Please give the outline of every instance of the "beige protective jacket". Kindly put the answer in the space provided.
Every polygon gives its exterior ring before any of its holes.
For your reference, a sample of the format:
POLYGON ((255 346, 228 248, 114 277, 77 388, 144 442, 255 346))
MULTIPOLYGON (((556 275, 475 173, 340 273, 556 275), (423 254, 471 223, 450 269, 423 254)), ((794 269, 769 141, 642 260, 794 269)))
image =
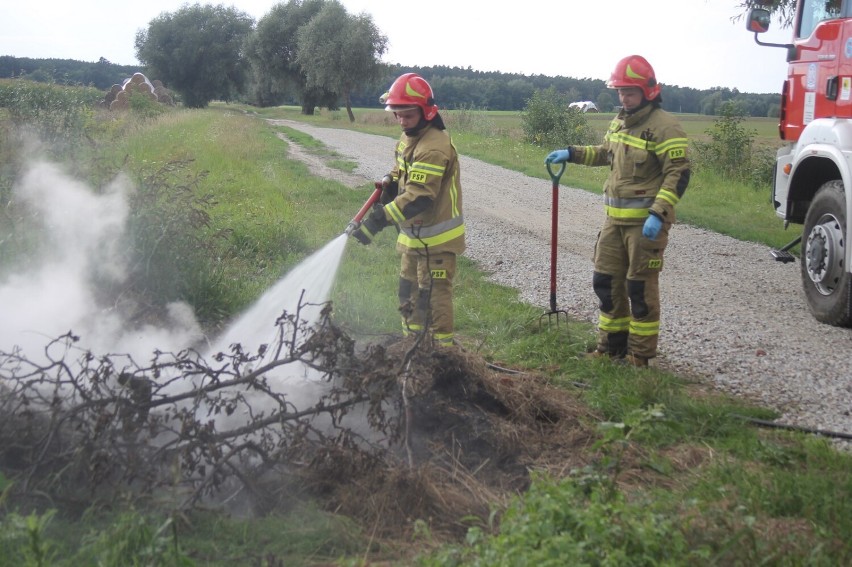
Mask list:
POLYGON ((571 146, 571 162, 592 166, 610 165, 611 172, 604 186, 606 213, 615 224, 642 224, 652 210, 666 223, 675 223, 675 207, 686 190, 690 176, 690 166, 687 154, 687 137, 677 119, 667 112, 652 104, 632 114, 627 114, 622 110, 611 122, 603 144, 596 146, 571 146))
MULTIPOLYGON (((396 164, 390 174, 399 184, 399 193, 384 209, 386 218, 399 226, 400 230, 396 250, 401 253, 410 253, 423 250, 427 245, 430 252, 448 252, 459 254, 465 250, 465 232, 458 156, 448 133, 429 124, 415 136, 402 135, 395 150, 396 164), (430 200, 431 204, 412 216, 412 205, 420 196, 430 200)), ((422 208, 422 198, 413 209, 422 208)))

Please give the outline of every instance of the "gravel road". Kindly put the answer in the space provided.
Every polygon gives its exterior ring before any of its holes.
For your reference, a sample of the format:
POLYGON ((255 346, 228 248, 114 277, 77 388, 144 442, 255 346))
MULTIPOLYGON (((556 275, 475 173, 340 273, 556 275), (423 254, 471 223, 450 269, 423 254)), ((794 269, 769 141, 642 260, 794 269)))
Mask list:
MULTIPOLYGON (((766 246, 738 240, 682 223, 672 227, 661 284, 663 310, 659 363, 662 368, 699 379, 726 391, 780 411, 779 423, 852 435, 852 374, 848 366, 852 349, 852 331, 820 324, 810 316, 801 288, 798 263, 775 263, 766 246)), ((549 310, 551 213, 551 180, 534 178, 461 155, 461 171, 468 245, 465 255, 477 262, 493 281, 517 289, 523 300, 549 310)), ((570 174, 570 165, 559 192, 559 222, 556 295, 559 308, 582 320, 596 322, 597 299, 591 288, 593 243, 603 219, 601 196, 565 186, 570 174)), ((394 139, 340 129, 321 128, 287 120, 273 121, 307 133, 341 155, 359 164, 353 175, 344 175, 290 143, 289 157, 304 160, 315 173, 335 179, 352 187, 380 179, 392 166, 394 139)))

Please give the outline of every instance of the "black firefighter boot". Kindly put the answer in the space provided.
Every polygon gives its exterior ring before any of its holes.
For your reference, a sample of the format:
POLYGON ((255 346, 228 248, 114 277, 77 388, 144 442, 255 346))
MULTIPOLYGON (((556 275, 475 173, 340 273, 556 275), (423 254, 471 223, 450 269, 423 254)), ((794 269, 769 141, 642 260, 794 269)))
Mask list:
POLYGON ((606 345, 598 344, 595 350, 585 355, 590 359, 610 359, 617 360, 624 359, 627 353, 628 332, 618 332, 616 333, 607 333, 606 345))

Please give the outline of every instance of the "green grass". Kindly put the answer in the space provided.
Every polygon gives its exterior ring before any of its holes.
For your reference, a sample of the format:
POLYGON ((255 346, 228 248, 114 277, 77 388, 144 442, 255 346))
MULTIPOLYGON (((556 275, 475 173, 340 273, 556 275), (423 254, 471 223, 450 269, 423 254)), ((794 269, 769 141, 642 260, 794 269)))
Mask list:
MULTIPOLYGON (((97 564, 96 557, 118 557, 118 564, 132 564, 131 548, 159 556, 163 565, 316 565, 359 565, 395 557, 394 565, 520 565, 559 564, 590 549, 589 564, 648 565, 840 565, 852 562, 847 538, 852 531, 852 459, 823 440, 796 433, 753 427, 737 415, 772 420, 772 412, 714 392, 686 377, 653 370, 643 372, 581 357, 593 339, 592 325, 575 321, 557 328, 540 324, 541 308, 520 302, 516 290, 493 284, 471 260, 461 257, 456 300, 456 331, 467 349, 498 365, 541 372, 555 385, 575 391, 589 411, 578 419, 601 421, 599 440, 586 449, 597 466, 553 477, 537 473, 532 489, 494 513, 506 523, 471 531, 465 542, 400 542, 378 554, 368 527, 310 506, 255 519, 242 519, 211 511, 170 518, 168 511, 135 512, 123 503, 109 503, 75 521, 61 515, 24 522, 0 496, 0 566, 19 565, 43 551, 53 551, 51 565, 97 564), (625 460, 635 463, 631 474, 613 479, 625 460)), ((207 110, 178 111, 126 126, 97 151, 107 173, 120 165, 136 177, 174 159, 191 160, 181 176, 207 171, 200 189, 216 198, 206 236, 222 233, 222 281, 237 296, 225 311, 232 316, 307 255, 339 235, 370 192, 369 184, 355 190, 311 175, 302 164, 287 159, 280 131, 332 162, 341 159, 300 133, 270 126, 256 117, 283 117, 388 136, 389 149, 399 130, 382 110, 357 110, 354 126, 339 112, 302 118, 294 108, 261 109, 248 116, 236 105, 215 105, 207 110)), ((333 291, 334 319, 360 341, 400 332, 396 306, 397 264, 392 231, 383 231, 371 247, 348 244, 333 291)), ((784 240, 763 193, 697 176, 679 209, 680 219, 756 241, 784 240)), ((549 180, 541 161, 549 149, 529 147, 511 138, 518 125, 516 114, 487 114, 454 135, 462 152, 549 180)), ((598 192, 602 179, 598 170, 571 168, 562 183, 598 192)), ((703 116, 683 120, 695 133, 713 124, 703 116)), ((118 126, 98 130, 104 135, 118 132, 118 126)), ((0 495, 7 486, 0 469, 0 495)), ((487 517, 475 524, 489 526, 487 517)))
POLYGON ((363 535, 359 527, 345 518, 317 510, 310 506, 300 506, 285 515, 276 514, 250 519, 227 518, 217 514, 193 514, 189 519, 193 528, 187 540, 183 542, 184 548, 193 550, 193 556, 199 565, 216 566, 264 564, 274 565, 273 560, 285 565, 306 565, 332 561, 347 555, 357 556, 365 551, 363 535), (219 534, 211 539, 207 534, 219 534))

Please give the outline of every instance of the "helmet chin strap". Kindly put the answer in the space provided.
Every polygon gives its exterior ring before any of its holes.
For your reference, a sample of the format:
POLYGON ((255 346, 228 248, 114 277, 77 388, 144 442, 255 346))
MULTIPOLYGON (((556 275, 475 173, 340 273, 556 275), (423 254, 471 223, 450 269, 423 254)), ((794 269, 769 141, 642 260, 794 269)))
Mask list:
POLYGON ((662 97, 658 95, 657 97, 652 100, 647 100, 649 99, 643 97, 643 102, 633 109, 626 112, 626 114, 631 115, 637 112, 645 107, 649 105, 653 105, 660 109, 662 102, 662 97))
POLYGON ((407 128, 402 131, 408 136, 414 136, 418 134, 422 129, 428 125, 428 123, 421 114, 420 120, 415 126, 411 128, 407 128))
POLYGON ((415 136, 427 125, 431 124, 433 128, 440 130, 445 130, 446 127, 440 114, 438 112, 431 121, 427 121, 421 116, 420 122, 415 127, 403 130, 407 136, 415 136))
POLYGON ((641 103, 634 108, 626 111, 626 114, 630 115, 635 113, 642 109, 650 104, 649 100, 643 96, 643 99, 641 103))

